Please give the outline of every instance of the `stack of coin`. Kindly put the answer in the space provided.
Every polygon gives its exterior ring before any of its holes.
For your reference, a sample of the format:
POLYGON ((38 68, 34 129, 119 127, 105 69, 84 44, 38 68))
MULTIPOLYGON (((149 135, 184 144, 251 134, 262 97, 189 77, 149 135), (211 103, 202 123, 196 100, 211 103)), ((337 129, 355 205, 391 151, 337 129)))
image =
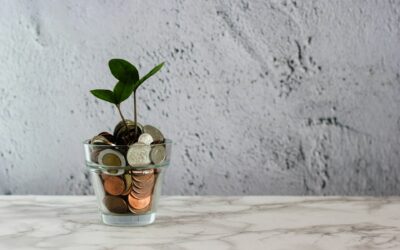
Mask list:
POLYGON ((148 169, 144 170, 132 170, 120 176, 113 176, 105 173, 101 174, 105 194, 103 198, 103 203, 109 212, 116 213, 126 213, 130 211, 135 214, 140 214, 148 212, 151 208, 152 197, 157 178, 157 174, 155 174, 153 169, 148 169))
POLYGON ((128 197, 128 201, 129 205, 128 207, 131 212, 135 214, 139 214, 147 212, 151 208, 152 195, 154 187, 155 181, 155 177, 153 169, 147 169, 149 170, 135 171, 131 171, 132 177, 132 186, 131 191, 128 197))

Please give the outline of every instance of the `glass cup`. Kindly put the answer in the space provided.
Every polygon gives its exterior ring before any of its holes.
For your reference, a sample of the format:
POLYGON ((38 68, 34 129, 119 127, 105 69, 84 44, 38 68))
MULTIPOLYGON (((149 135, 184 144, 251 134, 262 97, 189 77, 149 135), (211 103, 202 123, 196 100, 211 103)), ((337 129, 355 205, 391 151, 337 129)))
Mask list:
POLYGON ((166 139, 164 143, 145 145, 141 146, 147 147, 145 151, 151 162, 148 164, 129 166, 126 157, 129 147, 128 145, 103 145, 89 144, 89 140, 84 142, 86 166, 91 172, 92 182, 98 205, 103 223, 116 226, 139 226, 151 224, 155 221, 157 208, 164 176, 166 170, 169 165, 171 150, 171 141, 166 139))

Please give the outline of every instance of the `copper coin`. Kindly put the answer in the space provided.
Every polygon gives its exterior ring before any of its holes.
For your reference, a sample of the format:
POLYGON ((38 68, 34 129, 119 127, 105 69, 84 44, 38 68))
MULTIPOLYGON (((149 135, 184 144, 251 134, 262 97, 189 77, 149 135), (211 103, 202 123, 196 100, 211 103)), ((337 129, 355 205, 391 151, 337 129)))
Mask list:
POLYGON ((132 190, 131 191, 131 187, 130 187, 124 191, 121 195, 124 196, 126 196, 130 194, 132 190))
POLYGON ((140 176, 132 175, 132 178, 134 182, 143 183, 149 182, 153 180, 154 178, 154 174, 150 174, 148 175, 142 175, 140 176))
POLYGON ((126 213, 128 210, 128 206, 125 200, 119 197, 113 196, 105 196, 103 199, 103 203, 110 212, 117 213, 126 213))
POLYGON ((142 199, 138 199, 134 197, 131 195, 128 196, 128 201, 130 206, 135 209, 141 209, 145 208, 149 205, 151 200, 151 196, 148 196, 142 199))
POLYGON ((115 176, 111 176, 107 178, 106 179, 104 182, 104 188, 106 191, 108 193, 112 195, 119 195, 123 193, 125 189, 125 184, 123 180, 119 177, 115 176))
POLYGON ((132 190, 133 190, 138 193, 142 193, 147 191, 151 189, 154 184, 154 182, 150 182, 145 184, 141 184, 133 182, 132 185, 132 190))
POLYGON ((153 190, 153 185, 145 189, 137 189, 133 184, 131 193, 129 194, 137 199, 143 199, 152 194, 153 190))
POLYGON ((147 179, 142 178, 138 178, 133 176, 132 179, 134 184, 139 188, 141 188, 149 184, 153 183, 155 178, 153 174, 151 176, 147 177, 145 178, 147 179))
POLYGON ((137 188, 139 189, 143 189, 153 186, 154 182, 155 177, 154 179, 154 177, 148 181, 144 182, 138 182, 134 180, 132 184, 132 186, 137 188))
POLYGON ((147 182, 152 180, 153 177, 154 179, 154 174, 149 174, 147 175, 132 175, 132 179, 137 182, 147 182))
POLYGON ((102 172, 101 176, 104 182, 108 177, 109 179, 110 175, 103 173, 102 172))
POLYGON ((142 209, 135 209, 128 205, 128 209, 134 214, 141 214, 147 212, 151 209, 151 205, 149 204, 148 206, 142 209))
POLYGON ((141 197, 138 198, 142 198, 146 196, 151 193, 153 186, 154 185, 149 185, 145 187, 141 188, 139 188, 134 185, 132 185, 131 189, 131 193, 134 193, 141 196, 141 197))

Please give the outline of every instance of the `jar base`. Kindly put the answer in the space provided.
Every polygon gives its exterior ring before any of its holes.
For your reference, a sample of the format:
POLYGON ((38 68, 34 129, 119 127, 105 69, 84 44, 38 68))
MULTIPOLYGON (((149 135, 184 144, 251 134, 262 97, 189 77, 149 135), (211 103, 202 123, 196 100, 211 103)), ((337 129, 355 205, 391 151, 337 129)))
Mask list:
POLYGON ((102 213, 102 219, 103 223, 108 225, 115 226, 143 226, 151 224, 155 221, 156 213, 150 213, 142 215, 116 215, 106 214, 102 213))

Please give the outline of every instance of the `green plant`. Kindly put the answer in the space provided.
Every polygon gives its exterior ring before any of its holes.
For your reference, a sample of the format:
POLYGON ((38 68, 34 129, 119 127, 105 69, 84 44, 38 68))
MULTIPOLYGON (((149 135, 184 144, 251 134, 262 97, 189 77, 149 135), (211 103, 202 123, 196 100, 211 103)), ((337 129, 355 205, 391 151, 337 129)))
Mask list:
MULTIPOLYGON (((90 91, 94 96, 102 100, 115 104, 123 122, 128 130, 128 128, 125 119, 121 111, 120 104, 127 99, 133 94, 134 110, 134 121, 137 125, 137 115, 136 94, 138 87, 149 78, 160 70, 163 66, 164 62, 156 66, 151 70, 147 74, 141 78, 139 77, 139 73, 136 67, 127 61, 122 59, 111 59, 108 64, 112 74, 118 81, 115 86, 113 90, 101 89, 95 89, 90 91)), ((137 134, 137 126, 135 126, 135 137, 137 134)))

